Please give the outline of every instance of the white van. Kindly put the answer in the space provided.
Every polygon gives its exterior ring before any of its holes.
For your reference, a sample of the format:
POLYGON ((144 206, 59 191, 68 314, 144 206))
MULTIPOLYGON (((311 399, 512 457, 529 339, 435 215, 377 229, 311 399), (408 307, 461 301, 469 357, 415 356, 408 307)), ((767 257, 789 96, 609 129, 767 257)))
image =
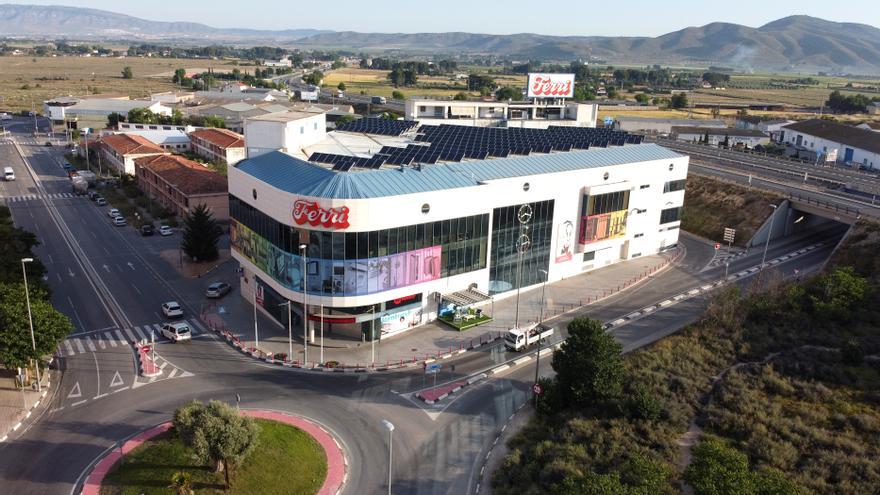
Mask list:
POLYGON ((14 181, 15 179, 15 175, 13 170, 12 167, 5 167, 3 172, 4 180, 9 181, 14 181))

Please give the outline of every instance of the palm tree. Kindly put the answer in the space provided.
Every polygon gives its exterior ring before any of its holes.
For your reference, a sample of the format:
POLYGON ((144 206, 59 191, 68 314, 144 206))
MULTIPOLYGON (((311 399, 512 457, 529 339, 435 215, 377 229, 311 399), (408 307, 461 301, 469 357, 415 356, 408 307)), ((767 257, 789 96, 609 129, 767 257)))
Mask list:
POLYGON ((194 492, 191 488, 192 484, 191 479, 191 474, 183 471, 178 471, 173 474, 171 478, 171 484, 167 487, 176 491, 177 495, 190 495, 194 492))

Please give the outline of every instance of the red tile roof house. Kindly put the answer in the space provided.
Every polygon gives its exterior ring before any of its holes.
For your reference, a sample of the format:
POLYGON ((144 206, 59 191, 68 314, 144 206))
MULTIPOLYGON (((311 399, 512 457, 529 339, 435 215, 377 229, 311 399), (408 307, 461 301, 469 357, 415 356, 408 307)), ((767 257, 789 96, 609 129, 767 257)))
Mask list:
POLYGON ((244 136, 226 129, 212 128, 202 128, 189 133, 193 152, 202 157, 210 161, 222 162, 231 166, 246 158, 244 136))
POLYGON ((205 204, 213 214, 216 220, 226 222, 229 218, 228 186, 226 177, 222 176, 198 163, 176 155, 161 155, 135 159, 137 182, 140 189, 145 193, 179 216, 183 216, 200 204, 205 204))
POLYGON ((141 136, 121 134, 104 136, 100 141, 100 150, 104 163, 114 168, 121 174, 135 175, 135 167, 134 160, 144 157, 170 154, 169 152, 152 142, 141 136))

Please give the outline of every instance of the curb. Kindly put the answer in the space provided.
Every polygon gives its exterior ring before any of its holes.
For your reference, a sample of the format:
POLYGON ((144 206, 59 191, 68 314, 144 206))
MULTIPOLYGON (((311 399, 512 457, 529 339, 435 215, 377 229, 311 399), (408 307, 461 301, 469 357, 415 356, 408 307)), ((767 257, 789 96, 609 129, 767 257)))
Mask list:
MULTIPOLYGON (((338 495, 347 481, 350 472, 348 460, 338 440, 323 427, 316 423, 304 418, 281 412, 266 410, 242 410, 241 413, 250 417, 275 421, 294 426, 304 431, 322 446, 327 460, 327 472, 325 480, 317 494, 322 495, 338 495)), ((172 428, 172 421, 167 421, 144 431, 123 442, 121 446, 116 444, 100 459, 94 463, 92 469, 87 476, 79 493, 83 495, 99 495, 104 478, 123 456, 147 441, 167 431, 172 428)))
POLYGON ((146 356, 149 351, 143 350, 146 346, 134 341, 133 345, 138 357, 138 370, 140 375, 146 377, 150 378, 162 375, 162 370, 156 366, 154 361, 146 356), (147 371, 147 364, 149 364, 155 371, 147 371))

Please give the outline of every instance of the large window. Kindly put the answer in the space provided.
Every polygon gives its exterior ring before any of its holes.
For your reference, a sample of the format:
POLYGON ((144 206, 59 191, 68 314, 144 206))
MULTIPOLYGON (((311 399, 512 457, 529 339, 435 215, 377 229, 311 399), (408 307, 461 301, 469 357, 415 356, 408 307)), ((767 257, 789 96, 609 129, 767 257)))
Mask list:
POLYGON ((579 233, 579 243, 584 244, 625 236, 629 199, 629 190, 591 196, 586 195, 582 198, 581 217, 579 233))
POLYGON ((685 189, 686 180, 682 179, 683 180, 678 180, 670 181, 666 182, 664 186, 664 193, 679 191, 685 189))
POLYGON ((302 291, 302 260, 298 245, 306 244, 306 277, 308 292, 335 295, 358 295, 379 292, 485 268, 488 243, 488 214, 432 222, 367 232, 333 232, 315 231, 284 225, 235 197, 230 195, 231 241, 233 248, 274 279, 291 290, 302 291))
POLYGON ((494 294, 518 288, 516 283, 523 287, 539 283, 544 280, 544 274, 539 270, 548 270, 550 254, 554 200, 528 204, 531 210, 531 217, 525 226, 519 222, 518 215, 523 205, 519 205, 497 208, 493 211, 492 250, 489 292, 494 294), (528 237, 529 245, 520 258, 519 246, 522 234, 528 237))
POLYGON ((671 208, 665 209, 661 211, 660 224, 664 224, 673 222, 681 220, 682 207, 675 207, 671 208))

